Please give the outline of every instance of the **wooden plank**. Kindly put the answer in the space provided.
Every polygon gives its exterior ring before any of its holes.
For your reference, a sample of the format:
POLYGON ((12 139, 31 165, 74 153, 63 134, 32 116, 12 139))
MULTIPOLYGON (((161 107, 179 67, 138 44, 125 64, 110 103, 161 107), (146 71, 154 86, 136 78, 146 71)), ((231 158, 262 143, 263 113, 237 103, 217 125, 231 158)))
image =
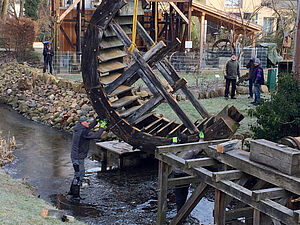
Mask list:
POLYGON ((122 141, 123 142, 121 142, 117 140, 113 140, 115 141, 97 142, 96 141, 96 145, 101 148, 105 149, 118 155, 121 155, 130 153, 141 152, 139 149, 133 149, 133 147, 127 143, 122 141))
POLYGON ((162 225, 166 223, 166 218, 167 202, 167 198, 168 178, 168 165, 162 161, 159 161, 158 164, 159 164, 158 177, 158 202, 157 221, 157 225, 162 225))
POLYGON ((177 5, 172 2, 169 2, 169 3, 173 8, 180 16, 185 22, 187 24, 189 24, 189 20, 188 19, 184 14, 177 6, 177 5))
POLYGON ((162 122, 161 121, 164 119, 162 118, 160 118, 156 120, 151 123, 143 129, 145 132, 149 131, 150 130, 158 124, 162 122))
POLYGON ((292 176, 288 175, 277 170, 259 163, 250 160, 249 157, 250 153, 245 151, 239 150, 235 150, 228 152, 225 154, 219 154, 216 150, 216 146, 208 146, 210 147, 204 150, 208 156, 213 158, 225 164, 235 168, 270 183, 283 188, 293 193, 300 195, 300 177, 292 176))
POLYGON ((170 178, 168 180, 168 187, 179 186, 188 184, 193 183, 197 181, 199 182, 199 181, 196 177, 192 176, 186 176, 186 177, 170 178))
POLYGON ((237 170, 228 170, 224 171, 214 172, 212 175, 212 180, 216 182, 218 182, 222 180, 233 180, 240 179, 242 177, 243 173, 241 171, 237 170))
POLYGON ((264 164, 272 167, 284 173, 291 175, 296 174, 300 172, 300 151, 292 148, 285 145, 279 144, 267 140, 261 139, 251 141, 250 146, 250 160, 264 164))
POLYGON ((145 103, 133 114, 126 120, 130 123, 134 123, 137 119, 141 117, 148 112, 152 111, 154 109, 163 101, 163 98, 160 94, 159 96, 153 97, 145 103))
MULTIPOLYGON (((116 36, 115 32, 109 28, 104 31, 104 36, 107 38, 111 38, 116 36)), ((122 28, 127 35, 131 34, 132 32, 131 28, 127 26, 122 26, 122 28)))
POLYGON ((138 99, 139 99, 139 96, 125 96, 112 103, 112 107, 116 109, 126 106, 132 103, 138 99))
POLYGON ((107 49, 117 47, 122 47, 124 46, 122 42, 116 37, 111 37, 109 38, 104 38, 99 44, 100 48, 103 49, 107 49))
POLYGON ((109 94, 110 97, 113 97, 121 94, 124 93, 128 92, 133 89, 133 87, 124 85, 120 85, 119 87, 118 85, 118 88, 114 90, 114 91, 109 94))
POLYGON ((173 120, 169 122, 164 126, 157 131, 155 135, 160 136, 164 136, 164 133, 169 131, 167 130, 170 130, 170 127, 174 125, 175 121, 176 120, 173 120))
POLYGON ((120 116, 123 118, 125 118, 132 114, 142 106, 140 105, 136 106, 134 106, 121 112, 120 111, 120 116))
POLYGON ((274 199, 278 198, 287 197, 287 192, 282 188, 274 187, 276 188, 269 188, 265 189, 257 190, 252 191, 252 198, 254 201, 258 201, 268 199, 274 199))
POLYGON ((101 73, 105 73, 109 72, 123 69, 127 67, 128 66, 118 61, 108 61, 110 62, 106 62, 99 64, 98 69, 99 72, 101 73))
MULTIPOLYGON (((165 154, 156 154, 156 158, 163 161, 168 164, 176 167, 190 175, 198 177, 202 181, 215 188, 216 188, 246 204, 286 224, 296 225, 295 221, 295 217, 293 210, 289 209, 286 207, 269 199, 256 202, 252 200, 252 191, 249 190, 240 185, 237 184, 231 181, 227 181, 214 182, 212 179, 212 172, 204 168, 194 168, 188 170, 184 169, 185 160, 171 153, 165 154)), ((221 154, 222 156, 227 154, 221 154)))
POLYGON ((118 78, 121 74, 122 73, 114 73, 104 76, 100 76, 100 82, 105 85, 109 85, 110 84, 118 78))
POLYGON ((255 209, 254 208, 253 215, 253 224, 256 225, 261 225, 262 223, 261 212, 259 210, 255 209))
POLYGON ((245 207, 243 208, 239 208, 231 210, 225 212, 225 218, 226 222, 231 222, 232 220, 236 220, 237 218, 241 218, 245 217, 246 219, 249 218, 253 218, 253 208, 249 207, 245 207))
POLYGON ((232 140, 230 141, 218 144, 217 147, 217 152, 222 153, 223 153, 239 148, 237 147, 241 147, 241 140, 232 140))
POLYGON ((196 167, 202 167, 216 165, 218 162, 215 160, 211 158, 207 157, 202 157, 204 158, 190 159, 186 160, 185 165, 185 167, 189 169, 189 168, 196 167))
POLYGON ((181 144, 172 145, 158 146, 156 151, 158 154, 165 153, 169 153, 186 152, 190 150, 204 150, 208 148, 208 146, 215 145, 224 142, 228 141, 228 139, 224 139, 220 140, 216 140, 200 142, 196 142, 181 144))
POLYGON ((170 223, 170 225, 174 225, 181 224, 183 221, 191 212, 196 206, 202 198, 207 192, 209 188, 209 186, 208 185, 204 183, 200 183, 197 187, 193 192, 186 202, 182 207, 177 214, 172 220, 170 223))
POLYGON ((214 208, 214 223, 217 225, 225 225, 225 207, 224 205, 225 193, 217 189, 215 189, 215 193, 214 208))
POLYGON ((105 50, 101 50, 99 55, 98 57, 101 62, 105 62, 111 60, 119 58, 121 58, 127 55, 126 52, 118 48, 112 48, 105 50))
MULTIPOLYGON (((138 51, 138 50, 134 49, 133 56, 137 63, 139 63, 140 68, 143 70, 153 85, 157 88, 160 93, 166 100, 171 107, 180 119, 190 131, 192 133, 200 132, 198 130, 190 120, 174 98, 173 98, 171 94, 167 92, 152 70, 142 57, 138 51)), ((131 44, 131 42, 129 38, 115 21, 111 21, 110 27, 114 30, 118 37, 122 40, 124 45, 128 48, 131 44)))
POLYGON ((63 12, 64 13, 60 15, 58 19, 57 23, 61 23, 66 16, 68 15, 70 11, 74 9, 74 8, 80 1, 81 0, 76 0, 63 12))
POLYGON ((145 120, 149 119, 151 117, 155 117, 157 118, 154 112, 150 112, 148 113, 147 113, 141 116, 137 119, 132 122, 132 124, 137 125, 145 120))

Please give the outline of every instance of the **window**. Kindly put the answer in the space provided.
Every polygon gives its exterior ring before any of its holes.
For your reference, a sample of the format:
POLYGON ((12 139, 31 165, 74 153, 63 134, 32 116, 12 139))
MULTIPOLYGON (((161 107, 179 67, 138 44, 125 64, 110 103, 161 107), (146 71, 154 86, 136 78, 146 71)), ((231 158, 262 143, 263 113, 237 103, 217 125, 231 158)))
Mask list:
POLYGON ((225 0, 225 7, 228 8, 236 8, 241 7, 242 9, 242 0, 225 0))
POLYGON ((272 33, 273 31, 274 18, 272 17, 264 17, 263 22, 263 35, 266 35, 272 33))
POLYGON ((254 23, 258 23, 258 13, 254 15, 252 14, 254 13, 244 13, 244 19, 246 20, 254 23))

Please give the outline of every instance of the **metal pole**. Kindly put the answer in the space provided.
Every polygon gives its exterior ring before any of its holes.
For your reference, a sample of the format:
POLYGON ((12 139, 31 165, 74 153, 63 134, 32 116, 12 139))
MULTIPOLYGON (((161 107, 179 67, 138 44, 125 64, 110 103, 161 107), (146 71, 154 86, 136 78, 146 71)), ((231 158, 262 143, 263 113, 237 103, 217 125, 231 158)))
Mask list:
POLYGON ((300 13, 300 0, 298 0, 297 5, 298 10, 297 11, 296 29, 295 36, 294 54, 293 66, 294 76, 300 86, 300 17, 299 19, 300 13))

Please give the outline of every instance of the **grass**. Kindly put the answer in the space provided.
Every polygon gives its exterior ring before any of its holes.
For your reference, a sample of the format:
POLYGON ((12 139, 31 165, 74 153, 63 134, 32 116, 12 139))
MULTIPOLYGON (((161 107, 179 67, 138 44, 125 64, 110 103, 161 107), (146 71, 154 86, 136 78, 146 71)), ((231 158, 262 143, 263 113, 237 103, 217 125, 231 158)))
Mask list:
MULTIPOLYGON (((0 168, 0 224, 11 225, 23 224, 32 225, 42 224, 44 225, 65 224, 65 223, 55 218, 45 218, 41 217, 41 210, 44 208, 50 209, 54 209, 53 206, 34 195, 31 189, 25 184, 21 182, 21 180, 12 179, 4 170, 0 168)), ((75 221, 70 224, 82 225, 85 223, 75 221)))
MULTIPOLYGON (((256 123, 256 118, 250 118, 248 115, 248 109, 256 107, 249 103, 253 100, 249 99, 247 95, 241 95, 236 97, 238 99, 230 99, 226 100, 224 97, 220 97, 209 99, 204 99, 200 100, 201 105, 211 114, 216 114, 222 110, 226 105, 234 105, 245 117, 240 123, 240 127, 238 128, 237 133, 250 135, 252 134, 249 129, 249 125, 256 123)), ((194 121, 199 120, 201 121, 203 119, 201 117, 189 101, 180 101, 179 104, 189 117, 194 121)), ((167 103, 163 103, 156 108, 156 113, 162 114, 167 118, 171 120, 175 120, 179 122, 179 118, 177 116, 167 103)), ((262 98, 269 98, 269 95, 262 94, 262 98)))

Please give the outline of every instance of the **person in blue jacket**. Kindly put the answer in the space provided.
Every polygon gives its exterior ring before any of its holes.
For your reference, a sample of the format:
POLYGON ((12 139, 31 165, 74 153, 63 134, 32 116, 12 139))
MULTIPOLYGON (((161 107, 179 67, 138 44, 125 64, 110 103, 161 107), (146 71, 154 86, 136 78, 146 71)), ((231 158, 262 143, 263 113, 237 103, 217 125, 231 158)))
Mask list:
POLYGON ((101 136, 107 123, 104 119, 101 121, 98 117, 91 123, 87 117, 83 116, 79 120, 73 128, 72 148, 71 151, 71 158, 74 170, 74 177, 68 195, 72 195, 75 198, 80 198, 80 186, 82 182, 85 175, 84 160, 87 156, 89 149, 90 140, 95 139, 99 139, 101 136), (91 131, 98 123, 100 121, 100 128, 96 131, 91 131))
POLYGON ((50 68, 50 72, 52 75, 53 69, 52 62, 54 54, 54 52, 50 42, 44 42, 44 47, 43 51, 44 61, 43 73, 45 73, 47 71, 48 63, 50 68))
POLYGON ((253 70, 254 76, 253 78, 254 90, 255 97, 253 102, 250 102, 255 105, 259 105, 260 104, 259 99, 260 99, 261 85, 265 84, 264 83, 264 78, 263 69, 260 64, 260 59, 258 58, 256 58, 254 62, 254 66, 255 66, 253 70))

